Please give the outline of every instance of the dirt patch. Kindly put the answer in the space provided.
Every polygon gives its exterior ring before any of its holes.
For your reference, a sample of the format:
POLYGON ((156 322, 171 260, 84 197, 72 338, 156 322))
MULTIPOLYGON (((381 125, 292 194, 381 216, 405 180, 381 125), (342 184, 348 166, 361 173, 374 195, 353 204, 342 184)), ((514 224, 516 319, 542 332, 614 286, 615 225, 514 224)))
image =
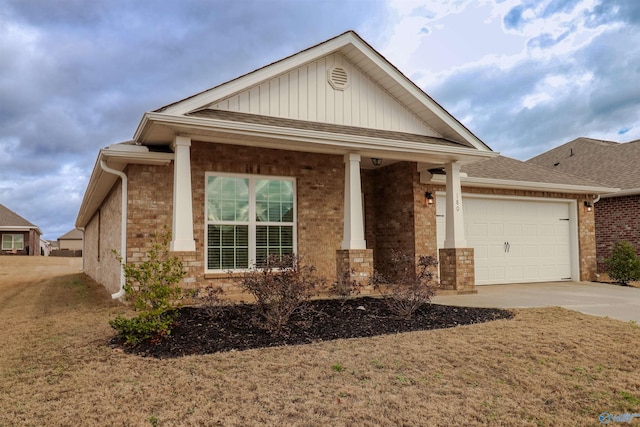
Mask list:
POLYGON ((114 339, 113 344, 121 346, 127 351, 141 355, 161 358, 239 350, 314 343, 339 339, 369 337, 380 335, 446 328, 485 322, 498 319, 510 319, 514 315, 509 310, 444 306, 432 304, 419 309, 410 319, 399 318, 391 312, 381 298, 364 297, 345 300, 330 299, 310 301, 294 313, 289 322, 280 333, 274 334, 262 327, 259 315, 252 304, 240 304, 221 308, 215 317, 210 316, 205 309, 196 307, 182 307, 170 335, 146 341, 134 347, 125 346, 123 342, 114 339))

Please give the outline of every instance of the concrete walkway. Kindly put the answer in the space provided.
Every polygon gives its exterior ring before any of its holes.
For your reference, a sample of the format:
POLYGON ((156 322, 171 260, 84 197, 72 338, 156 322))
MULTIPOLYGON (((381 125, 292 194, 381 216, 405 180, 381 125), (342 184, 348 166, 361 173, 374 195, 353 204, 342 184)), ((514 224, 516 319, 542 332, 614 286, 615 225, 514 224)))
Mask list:
POLYGON ((503 285, 477 286, 478 293, 469 295, 446 295, 433 297, 433 302, 438 304, 449 305, 478 307, 519 308, 558 306, 587 314, 599 316, 606 316, 619 320, 640 322, 640 288, 634 288, 600 283, 586 282, 553 282, 551 283, 517 284, 503 285))

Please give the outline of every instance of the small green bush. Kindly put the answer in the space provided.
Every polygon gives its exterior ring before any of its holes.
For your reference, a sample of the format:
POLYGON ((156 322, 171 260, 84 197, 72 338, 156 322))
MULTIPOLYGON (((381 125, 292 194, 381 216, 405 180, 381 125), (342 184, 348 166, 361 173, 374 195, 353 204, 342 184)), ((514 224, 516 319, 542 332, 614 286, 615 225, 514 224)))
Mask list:
POLYGON ((294 255, 286 255, 280 256, 270 255, 257 267, 244 274, 240 282, 240 287, 253 295, 256 301, 256 306, 263 319, 263 326, 272 333, 280 334, 293 312, 312 296, 315 288, 324 281, 321 278, 314 276, 315 267, 302 265, 298 256, 294 255))
POLYGON ((416 267, 415 258, 401 251, 392 251, 390 268, 395 272, 394 277, 385 277, 376 271, 372 279, 373 285, 381 294, 390 310, 399 317, 408 318, 412 317, 419 308, 430 303, 431 299, 435 294, 436 287, 433 278, 433 269, 437 264, 437 260, 431 256, 420 256, 416 267))
POLYGON ((605 263, 610 278, 623 284, 627 284, 628 282, 640 280, 640 260, 633 245, 624 240, 622 240, 615 243, 610 257, 605 259, 605 263))
POLYGON ((120 316, 109 322, 111 327, 117 331, 119 336, 125 339, 127 343, 135 345, 140 342, 155 336, 169 334, 175 319, 177 303, 183 290, 178 286, 185 274, 181 261, 176 257, 169 256, 169 243, 171 239, 171 233, 166 226, 163 234, 154 233, 151 246, 146 261, 136 264, 124 264, 121 256, 114 250, 114 254, 123 267, 125 278, 125 283, 124 287, 126 300, 132 303, 135 311, 140 312, 138 316, 131 318, 120 316))

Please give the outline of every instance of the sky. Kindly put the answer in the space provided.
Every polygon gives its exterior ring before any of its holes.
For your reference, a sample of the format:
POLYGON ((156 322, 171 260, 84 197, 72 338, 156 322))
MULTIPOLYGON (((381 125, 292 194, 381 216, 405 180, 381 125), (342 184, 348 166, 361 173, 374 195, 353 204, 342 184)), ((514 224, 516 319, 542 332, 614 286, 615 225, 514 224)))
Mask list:
POLYGON ((72 229, 99 149, 114 143, 130 140, 144 113, 225 82, 352 29, 495 151, 522 161, 581 136, 623 142, 640 139, 640 0, 127 0, 0 0, 0 202, 42 229, 44 239, 54 239, 72 229))

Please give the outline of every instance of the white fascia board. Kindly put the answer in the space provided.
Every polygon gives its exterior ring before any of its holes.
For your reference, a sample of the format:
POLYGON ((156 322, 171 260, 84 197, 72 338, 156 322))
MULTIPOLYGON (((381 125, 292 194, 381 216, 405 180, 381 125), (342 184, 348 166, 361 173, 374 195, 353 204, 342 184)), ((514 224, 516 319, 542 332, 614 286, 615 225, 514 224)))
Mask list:
POLYGON ((127 150, 101 149, 99 153, 87 186, 84 195, 75 224, 76 228, 84 228, 101 204, 113 185, 117 180, 116 176, 104 172, 100 166, 101 161, 109 162, 109 160, 114 160, 114 169, 123 170, 129 164, 153 164, 160 165, 167 164, 173 160, 173 153, 135 152, 127 150))
MULTIPOLYGON (((402 156, 400 157, 388 157, 400 160, 420 161, 414 155, 422 155, 427 161, 430 154, 439 157, 446 156, 452 161, 456 160, 466 163, 496 157, 500 154, 492 151, 482 151, 471 148, 444 146, 408 141, 399 141, 380 138, 293 128, 188 116, 170 116, 163 113, 145 113, 145 125, 150 126, 155 123, 178 126, 184 126, 194 130, 224 131, 239 135, 269 138, 270 139, 294 141, 296 145, 290 147, 278 143, 279 148, 288 149, 300 149, 300 143, 306 143, 315 145, 322 148, 313 151, 320 152, 325 151, 338 153, 357 152, 363 155, 385 156, 402 156), (411 155, 408 159, 405 155, 411 155)), ((192 140, 202 139, 202 135, 193 135, 192 140)), ((261 146, 260 142, 254 141, 252 146, 261 146)))
MULTIPOLYGON (((498 179, 467 177, 461 177, 462 186, 482 188, 497 188, 504 189, 537 191, 578 194, 603 194, 614 193, 620 189, 616 188, 600 187, 552 183, 546 183, 522 181, 515 181, 498 179)), ((446 184, 446 179, 445 175, 432 175, 430 183, 439 184, 446 184)))
POLYGON ((35 226, 0 226, 0 231, 29 231, 34 229, 41 233, 39 227, 35 226))
POLYGON ((479 150, 488 151, 487 146, 483 143, 456 119, 415 84, 405 76, 385 59, 360 40, 354 40, 353 44, 357 46, 361 52, 365 55, 388 75, 392 77, 397 83, 431 111, 441 120, 467 141, 479 150))
POLYGON ((288 71, 293 68, 297 67, 340 49, 349 43, 353 43, 355 39, 351 33, 346 33, 326 42, 283 59, 233 80, 184 100, 168 107, 163 112, 170 114, 183 115, 201 108, 214 102, 219 99, 225 98, 245 89, 275 77, 288 71))
POLYGON ((632 189, 627 189, 621 190, 617 192, 608 194, 602 194, 602 198, 620 197, 627 196, 640 195, 640 188, 634 188, 632 189))

